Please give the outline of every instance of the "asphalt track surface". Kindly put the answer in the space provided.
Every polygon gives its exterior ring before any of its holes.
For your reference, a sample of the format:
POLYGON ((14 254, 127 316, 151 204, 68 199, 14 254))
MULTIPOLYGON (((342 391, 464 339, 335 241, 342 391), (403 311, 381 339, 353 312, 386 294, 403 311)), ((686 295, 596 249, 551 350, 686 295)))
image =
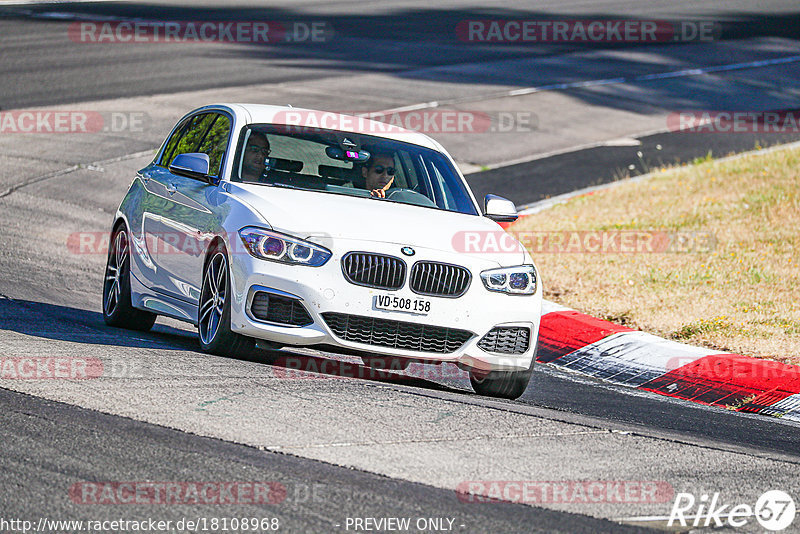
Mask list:
MULTIPOLYGON (((618 44, 593 43, 586 45, 537 43, 526 45, 491 46, 467 44, 459 40, 454 29, 460 21, 491 18, 552 20, 597 19, 630 20, 712 21, 719 25, 720 39, 740 39, 760 36, 797 37, 800 24, 795 2, 784 0, 755 5, 745 1, 676 3, 664 1, 633 4, 618 1, 542 3, 538 9, 521 0, 506 1, 499 9, 453 0, 442 1, 432 8, 423 2, 398 3, 385 0, 364 4, 356 2, 321 3, 281 1, 266 7, 260 2, 227 3, 222 7, 212 1, 162 5, 158 2, 28 3, 6 5, 2 27, 4 41, 0 107, 6 109, 219 87, 323 78, 349 73, 385 72, 407 80, 432 76, 429 70, 418 72, 423 67, 462 65, 518 58, 554 56, 577 50, 601 47, 620 48, 618 44), (64 14, 79 14, 90 21, 105 18, 182 21, 224 21, 253 20, 291 22, 326 21, 334 31, 330 40, 263 46, 247 42, 230 48, 209 43, 187 44, 154 43, 144 46, 99 47, 63 39, 65 22, 64 14)), ((433 73, 443 83, 463 83, 471 80, 468 70, 433 73)), ((480 75, 481 83, 500 84, 510 75, 499 70, 488 76, 480 75)))
POLYGON ((766 147, 793 142, 800 139, 800 133, 746 133, 735 135, 721 135, 714 133, 696 133, 666 132, 637 138, 638 144, 634 146, 598 146, 472 174, 467 178, 473 192, 478 199, 489 193, 497 194, 513 200, 519 207, 547 198, 595 185, 610 183, 627 176, 637 176, 665 166, 689 163, 696 159, 704 159, 709 155, 719 157, 751 150, 755 147, 766 147))
MULTIPOLYGON (((104 261, 102 257, 52 257, 65 238, 56 228, 103 228, 142 157, 107 163, 107 174, 86 170, 33 183, 2 177, 14 189, 1 198, 0 323, 6 356, 55 355, 92 356, 137 372, 108 377, 91 384, 3 383, 0 395, 3 444, 1 509, 3 517, 76 519, 137 518, 179 519, 185 516, 278 516, 285 531, 339 531, 347 517, 450 517, 462 532, 624 532, 628 527, 602 519, 669 513, 669 502, 646 507, 558 505, 464 504, 455 499, 454 480, 666 480, 678 491, 720 491, 745 503, 773 486, 797 494, 800 439, 796 425, 640 394, 538 365, 532 386, 518 402, 500 402, 474 396, 462 374, 420 378, 339 379, 344 370, 370 374, 360 365, 332 354, 297 352, 300 357, 347 363, 318 381, 280 380, 283 353, 260 351, 245 361, 199 355, 191 328, 163 320, 151 334, 134 334, 105 327, 97 310, 97 291, 104 261), (67 491, 76 481, 275 480, 288 488, 287 500, 278 506, 87 506, 71 502, 67 491), (316 486, 320 499, 307 496, 316 486)), ((449 37, 458 20, 487 17, 487 10, 447 3, 434 15, 424 6, 398 7, 387 2, 369 6, 290 3, 268 9, 244 5, 224 10, 109 3, 3 6, 4 49, 0 107, 8 109, 264 83, 279 84, 332 79, 349 73, 391 75, 397 84, 412 83, 418 75, 437 84, 477 83, 461 65, 567 54, 576 47, 466 47, 449 37), (327 46, 247 47, 184 46, 178 55, 172 45, 93 50, 62 42, 64 22, 52 17, 53 12, 176 20, 236 20, 256 16, 272 20, 306 20, 315 15, 330 21, 339 37, 327 46)), ((637 137, 638 146, 597 146, 469 175, 474 190, 502 193, 522 204, 669 163, 788 141, 798 136, 707 136, 659 133, 637 137)), ((537 12, 524 11, 523 3, 507 3, 503 18, 652 17, 724 19, 726 38, 797 37, 797 16, 788 2, 754 14, 745 3, 702 3, 680 12, 670 2, 635 9, 611 1, 587 8, 562 2, 537 12)), ((102 146, 110 159, 155 146, 162 133, 146 139, 115 139, 102 146)), ((64 167, 58 145, 43 144, 41 177, 49 159, 64 167)), ((382 86, 353 88, 366 103, 382 86)))
MULTIPOLYGON (((5 517, 36 518, 42 514, 42 498, 47 497, 46 513, 49 518, 85 517, 85 511, 63 492, 42 494, 42 489, 69 484, 77 477, 84 480, 139 480, 162 481, 187 480, 187 472, 203 481, 268 481, 281 485, 272 505, 245 504, 225 505, 224 517, 280 518, 280 531, 299 532, 329 532, 345 529, 347 517, 379 517, 452 518, 454 530, 462 532, 637 532, 633 527, 623 528, 609 521, 506 503, 496 503, 486 507, 460 502, 454 492, 330 465, 289 455, 267 454, 255 449, 213 439, 202 438, 152 425, 0 390, 5 469, 0 477, 4 490, 0 503, 5 517)), ((121 513, 119 505, 92 511, 92 519, 102 521, 119 519, 156 517, 160 521, 179 521, 184 518, 219 517, 219 508, 212 505, 163 506, 155 512, 152 505, 132 504, 121 513)))

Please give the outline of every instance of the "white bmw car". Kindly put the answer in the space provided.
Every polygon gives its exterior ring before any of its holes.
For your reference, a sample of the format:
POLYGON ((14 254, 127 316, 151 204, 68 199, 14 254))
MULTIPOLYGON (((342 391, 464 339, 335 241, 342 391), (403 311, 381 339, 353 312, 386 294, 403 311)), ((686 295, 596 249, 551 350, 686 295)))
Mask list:
POLYGON ((137 173, 116 214, 112 230, 103 293, 103 314, 108 325, 141 330, 150 329, 159 314, 197 324, 202 351, 230 355, 252 350, 256 341, 268 347, 310 346, 360 355, 366 363, 388 358, 400 362, 453 363, 469 371, 474 389, 480 394, 517 399, 527 388, 535 360, 542 300, 539 275, 528 252, 514 240, 514 248, 469 246, 507 236, 496 222, 515 220, 516 211, 512 202, 487 194, 482 210, 450 156, 437 142, 425 135, 357 117, 286 107, 242 104, 209 105, 190 112, 177 123, 150 164, 137 173))

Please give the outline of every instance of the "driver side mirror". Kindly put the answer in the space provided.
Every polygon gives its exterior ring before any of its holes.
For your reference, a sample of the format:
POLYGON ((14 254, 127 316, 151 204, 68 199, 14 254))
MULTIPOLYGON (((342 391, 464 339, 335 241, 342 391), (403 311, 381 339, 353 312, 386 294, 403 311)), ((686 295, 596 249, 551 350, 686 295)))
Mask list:
POLYGON ((484 215, 496 222, 513 222, 519 217, 515 206, 513 202, 509 200, 499 196, 491 194, 486 194, 484 201, 485 206, 484 215))
POLYGON ((174 158, 173 162, 169 165, 169 169, 173 174, 212 183, 211 177, 209 175, 210 163, 208 155, 203 153, 187 153, 178 155, 174 158))

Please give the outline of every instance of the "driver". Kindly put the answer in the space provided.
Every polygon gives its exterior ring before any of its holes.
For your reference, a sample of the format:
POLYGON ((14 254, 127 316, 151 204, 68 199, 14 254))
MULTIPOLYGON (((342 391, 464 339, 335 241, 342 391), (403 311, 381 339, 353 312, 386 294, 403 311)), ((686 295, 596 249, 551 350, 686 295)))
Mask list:
POLYGON ((241 176, 242 180, 255 182, 263 180, 266 169, 266 159, 270 153, 270 144, 265 134, 258 131, 252 131, 248 139, 243 155, 241 176))
POLYGON ((385 199, 387 191, 393 183, 396 170, 394 166, 394 156, 389 153, 373 153, 368 163, 362 169, 362 176, 366 182, 366 188, 370 191, 372 196, 385 199))

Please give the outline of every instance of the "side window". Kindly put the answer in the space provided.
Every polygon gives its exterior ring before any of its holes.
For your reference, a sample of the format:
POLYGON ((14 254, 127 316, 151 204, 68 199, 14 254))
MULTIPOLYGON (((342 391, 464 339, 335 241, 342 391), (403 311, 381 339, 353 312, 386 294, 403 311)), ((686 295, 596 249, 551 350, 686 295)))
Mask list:
POLYGON ((411 189, 419 191, 419 180, 416 173, 411 156, 408 152, 404 151, 399 152, 400 166, 397 172, 402 172, 405 176, 406 183, 405 187, 411 189))
POLYGON ((210 162, 210 175, 218 177, 222 160, 228 145, 228 140, 231 126, 229 118, 225 115, 215 114, 215 118, 209 127, 196 152, 208 154, 210 162))
POLYGON ((171 157, 171 155, 175 148, 190 119, 186 119, 176 128, 169 139, 166 144, 160 160, 159 159, 158 165, 165 167, 167 167, 171 157))
POLYGON ((443 155, 429 161, 425 163, 437 197, 436 205, 442 208, 451 211, 459 211, 463 213, 474 213, 475 210, 468 196, 468 192, 462 187, 459 187, 460 182, 458 177, 450 165, 445 161, 443 155))
POLYGON ((398 163, 399 159, 397 154, 394 154, 395 180, 394 178, 393 187, 405 188, 409 188, 407 178, 404 171, 404 167, 398 163))
POLYGON ((444 193, 444 208, 448 210, 455 211, 457 208, 453 195, 449 186, 439 169, 435 164, 431 164, 433 177, 437 188, 444 193))
MULTIPOLYGON (((169 166, 177 155, 188 153, 197 152, 197 148, 203 139, 209 127, 216 117, 216 114, 207 113, 192 117, 182 131, 179 138, 170 152, 165 150, 164 156, 162 159, 162 164, 167 167, 169 166)), ((170 143, 173 143, 171 138, 170 143)))

